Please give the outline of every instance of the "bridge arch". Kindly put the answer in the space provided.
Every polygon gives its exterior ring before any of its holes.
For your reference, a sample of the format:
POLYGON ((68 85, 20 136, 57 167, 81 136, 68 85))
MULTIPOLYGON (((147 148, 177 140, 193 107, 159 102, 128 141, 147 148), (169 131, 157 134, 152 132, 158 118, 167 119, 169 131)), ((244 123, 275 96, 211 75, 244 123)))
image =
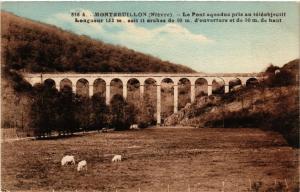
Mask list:
MULTIPOLYGON (((127 90, 125 85, 124 87, 124 79, 122 82, 122 79, 118 78, 115 78, 111 79, 109 86, 110 84, 110 92, 111 94, 109 100, 115 95, 117 94, 121 95, 125 98, 127 97, 127 93, 124 94, 124 90, 127 90)), ((125 84, 126 86, 127 81, 126 80, 125 84)))
POLYGON ((101 78, 98 78, 94 80, 93 83, 93 94, 96 94, 98 93, 102 96, 100 97, 105 97, 106 93, 106 82, 105 80, 101 78))
POLYGON ((252 77, 246 80, 246 86, 253 87, 257 87, 259 83, 258 79, 254 77, 252 77))
POLYGON ((195 97, 198 98, 202 97, 203 96, 208 95, 208 84, 209 86, 207 79, 205 78, 197 78, 195 81, 195 97))
POLYGON ((188 78, 182 77, 184 78, 180 78, 178 82, 178 99, 177 97, 178 103, 178 110, 185 107, 187 103, 191 103, 191 89, 192 83, 191 85, 191 80, 188 78))
POLYGON ((76 83, 76 89, 75 93, 80 96, 88 97, 89 95, 89 82, 88 80, 84 78, 81 78, 77 80, 76 83))
MULTIPOLYGON (((68 78, 65 78, 61 80, 60 83, 60 90, 71 90, 72 92, 72 86, 73 88, 72 84, 73 85, 72 81, 68 78)), ((73 91, 75 91, 74 89, 73 91)))
POLYGON ((225 81, 224 79, 219 77, 214 77, 216 78, 213 78, 212 82, 211 86, 212 84, 212 94, 224 94, 225 92, 225 81))
POLYGON ((175 102, 178 97, 178 86, 174 83, 174 79, 167 77, 166 77, 161 80, 161 87, 160 91, 161 97, 161 106, 162 117, 163 119, 172 114, 173 110, 175 112, 177 112, 177 110, 178 106, 176 106, 175 102))
POLYGON ((242 85, 242 80, 240 78, 236 77, 237 78, 234 78, 228 81, 230 82, 228 82, 229 90, 230 92, 240 88, 242 85))
POLYGON ((51 79, 52 78, 48 78, 44 80, 44 85, 51 88, 56 88, 56 84, 55 80, 51 79))
POLYGON ((144 85, 148 84, 152 84, 156 85, 157 84, 157 80, 156 79, 149 77, 151 78, 146 78, 143 83, 144 85))
POLYGON ((133 103, 137 103, 135 102, 133 101, 137 101, 141 99, 140 97, 141 93, 140 95, 141 84, 139 79, 135 78, 132 78, 128 79, 126 87, 127 91, 127 101, 133 103))
MULTIPOLYGON (((145 78, 143 85, 144 83, 144 93, 142 94, 141 92, 141 97, 143 94, 143 100, 141 101, 145 101, 145 104, 147 104, 149 109, 155 111, 157 114, 157 110, 159 110, 159 105, 156 104, 161 101, 157 99, 160 94, 159 92, 158 94, 158 89, 160 92, 160 85, 157 85, 157 80, 153 78, 147 78, 146 80, 145 78)), ((156 113, 152 114, 155 115, 155 114, 156 113)))

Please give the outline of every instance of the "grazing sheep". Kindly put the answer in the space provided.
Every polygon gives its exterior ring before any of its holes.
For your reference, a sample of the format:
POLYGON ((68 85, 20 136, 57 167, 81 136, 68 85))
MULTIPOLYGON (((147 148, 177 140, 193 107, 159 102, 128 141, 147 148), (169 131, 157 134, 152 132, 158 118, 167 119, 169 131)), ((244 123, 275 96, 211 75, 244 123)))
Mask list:
POLYGON ((79 171, 86 170, 87 172, 87 161, 85 160, 83 160, 79 162, 77 167, 77 171, 79 171))
POLYGON ((75 161, 74 156, 68 155, 67 155, 63 157, 61 161, 61 165, 63 166, 67 164, 74 164, 75 166, 75 161))
POLYGON ((278 69, 276 70, 275 70, 274 74, 275 72, 275 76, 276 75, 280 73, 280 70, 278 69))
POLYGON ((122 160, 122 156, 120 155, 114 155, 113 159, 112 157, 112 162, 117 162, 122 160))
POLYGON ((138 127, 139 129, 138 124, 132 124, 130 127, 130 129, 138 129, 138 127))

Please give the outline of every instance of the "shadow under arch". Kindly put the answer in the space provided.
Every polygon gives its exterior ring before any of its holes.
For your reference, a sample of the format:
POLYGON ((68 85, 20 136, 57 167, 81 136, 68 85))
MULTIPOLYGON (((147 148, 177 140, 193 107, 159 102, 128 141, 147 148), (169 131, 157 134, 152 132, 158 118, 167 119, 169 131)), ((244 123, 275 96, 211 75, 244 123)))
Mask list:
POLYGON ((242 81, 238 78, 233 78, 235 79, 231 79, 229 82, 229 89, 230 93, 232 91, 234 91, 238 89, 242 86, 242 81))
POLYGON ((198 78, 195 82, 195 95, 196 99, 197 99, 203 96, 207 96, 208 94, 208 83, 207 79, 203 78, 198 78))
POLYGON ((155 79, 151 78, 146 78, 144 82, 144 89, 143 102, 151 111, 148 113, 153 113, 153 119, 156 120, 155 118, 156 118, 157 100, 157 81, 155 79))
POLYGON ((56 88, 56 84, 54 80, 50 78, 44 80, 44 85, 49 88, 56 88))
POLYGON ((89 97, 89 84, 88 80, 87 80, 83 78, 79 79, 76 83, 76 94, 80 96, 89 97))
POLYGON ((170 78, 163 78, 161 82, 161 119, 163 124, 164 119, 174 113, 174 81, 170 78))
POLYGON ((105 80, 101 78, 97 78, 93 83, 93 94, 98 94, 102 97, 105 97, 106 91, 106 84, 105 80))
POLYGON ((215 77, 212 82, 212 94, 224 94, 225 92, 225 83, 224 79, 223 79, 219 77, 215 77))
MULTIPOLYGON (((63 91, 72 91, 72 81, 70 79, 66 78, 65 78, 61 80, 60 83, 60 90, 63 91)), ((75 91, 74 89, 73 91, 75 91)))
POLYGON ((141 84, 139 80, 135 78, 130 78, 127 82, 127 98, 126 98, 128 102, 132 103, 137 107, 138 107, 140 99, 140 88, 141 84))
POLYGON ((124 97, 123 92, 123 82, 122 80, 118 78, 115 78, 111 80, 110 83, 110 99, 114 97, 113 96, 118 94, 119 95, 120 95, 124 97))
POLYGON ((257 78, 253 77, 252 77, 248 79, 247 79, 246 83, 246 87, 257 87, 259 84, 259 82, 257 78))
POLYGON ((185 107, 188 103, 191 103, 191 81, 187 78, 180 78, 178 82, 178 110, 185 107))

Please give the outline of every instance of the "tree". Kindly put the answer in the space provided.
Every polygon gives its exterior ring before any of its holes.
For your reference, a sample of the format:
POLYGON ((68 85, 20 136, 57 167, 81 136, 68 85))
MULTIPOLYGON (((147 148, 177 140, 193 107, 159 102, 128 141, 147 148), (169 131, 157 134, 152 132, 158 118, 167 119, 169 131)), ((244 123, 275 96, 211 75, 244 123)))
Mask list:
POLYGON ((99 93, 97 93, 92 96, 91 101, 92 110, 91 113, 91 127, 98 130, 103 127, 108 125, 108 114, 109 110, 108 107, 105 102, 105 98, 100 95, 102 94, 99 93))
POLYGON ((57 129, 59 133, 59 136, 62 132, 65 136, 66 133, 72 133, 76 131, 78 127, 78 123, 75 118, 75 104, 74 99, 75 101, 75 96, 72 92, 72 90, 71 88, 66 86, 61 91, 58 100, 58 114, 57 129))
POLYGON ((117 94, 112 97, 110 104, 110 110, 111 120, 110 125, 117 130, 124 130, 129 129, 130 125, 133 124, 135 117, 135 113, 134 106, 131 104, 127 103, 123 97, 123 96, 117 94))
POLYGON ((272 65, 274 64, 269 64, 269 65, 265 71, 265 72, 270 74, 274 74, 275 71, 281 68, 277 66, 272 65))
POLYGON ((148 96, 145 96, 143 102, 142 101, 138 109, 138 114, 139 114, 137 118, 137 122, 140 128, 145 128, 152 124, 156 123, 155 122, 154 116, 155 110, 153 106, 152 104, 151 106, 150 100, 148 96))
POLYGON ((34 132, 35 136, 40 137, 47 135, 50 136, 56 125, 57 115, 57 107, 56 109, 57 103, 58 93, 56 89, 51 86, 40 84, 35 87, 34 88, 33 97, 33 101, 30 114, 31 118, 31 127, 35 130, 34 132))
POLYGON ((74 102, 74 113, 76 121, 76 128, 80 128, 84 130, 89 130, 91 127, 91 119, 92 107, 91 100, 90 98, 85 96, 75 95, 74 102))
POLYGON ((294 84, 296 84, 296 78, 294 74, 287 70, 281 69, 280 71, 279 69, 277 73, 269 73, 268 77, 266 81, 267 86, 272 87, 288 86, 294 84))

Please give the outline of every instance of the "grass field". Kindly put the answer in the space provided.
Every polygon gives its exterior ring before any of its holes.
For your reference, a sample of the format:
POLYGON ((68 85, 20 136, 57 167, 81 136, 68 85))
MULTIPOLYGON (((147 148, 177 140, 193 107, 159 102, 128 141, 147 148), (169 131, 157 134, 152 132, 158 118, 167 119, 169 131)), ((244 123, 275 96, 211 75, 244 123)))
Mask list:
POLYGON ((58 191, 136 191, 170 192, 185 191, 249 191, 254 182, 262 182, 262 189, 274 188, 276 183, 281 183, 291 191, 297 190, 298 182, 298 150, 288 147, 280 135, 273 132, 266 132, 256 129, 203 129, 181 128, 151 128, 147 130, 105 133, 97 133, 69 138, 52 140, 3 142, 2 147, 2 188, 14 191, 18 190, 47 191, 53 190, 58 191), (79 173, 74 166, 61 167, 60 160, 66 154, 74 155, 76 162, 85 159, 88 163, 88 171, 79 173), (111 163, 112 154, 120 154, 124 157, 121 163, 111 163))

